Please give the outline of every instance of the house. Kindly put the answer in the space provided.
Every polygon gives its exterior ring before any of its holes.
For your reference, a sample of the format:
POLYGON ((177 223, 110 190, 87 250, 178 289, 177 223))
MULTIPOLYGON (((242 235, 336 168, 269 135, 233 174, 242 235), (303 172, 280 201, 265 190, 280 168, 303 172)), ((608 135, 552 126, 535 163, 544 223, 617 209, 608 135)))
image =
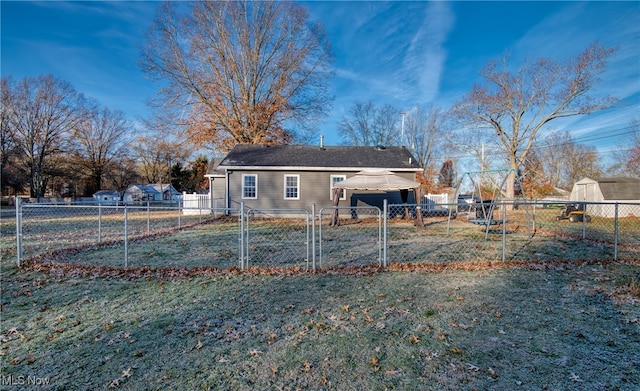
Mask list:
POLYGON ((640 178, 620 177, 611 177, 609 178, 602 178, 595 180, 588 178, 584 178, 574 184, 570 197, 570 201, 582 201, 600 203, 607 203, 601 204, 588 205, 588 211, 591 215, 605 217, 615 217, 615 207, 614 203, 634 203, 639 205, 619 205, 618 217, 636 216, 640 216, 640 178))
MULTIPOLYGON (((210 195, 212 199, 222 196, 225 202, 224 207, 237 208, 242 201, 247 208, 262 209, 309 209, 313 203, 318 209, 333 206, 333 184, 347 179, 364 170, 371 169, 386 169, 394 174, 412 181, 416 180, 416 173, 423 171, 407 147, 331 146, 273 145, 238 145, 207 174, 210 179, 210 195)), ((400 191, 363 191, 346 189, 340 193, 341 204, 347 206, 374 206, 381 207, 386 198, 390 204, 403 202, 400 191)), ((414 202, 412 193, 408 202, 414 202)))
POLYGON ((226 208, 226 203, 225 195, 226 193, 226 173, 224 169, 220 168, 220 164, 225 158, 213 158, 209 164, 208 170, 205 176, 209 181, 209 197, 210 203, 209 208, 226 208))
POLYGON ((133 184, 128 187, 123 196, 123 200, 125 203, 146 202, 175 202, 181 200, 182 193, 178 192, 171 184, 164 184, 133 184))
POLYGON ((116 190, 101 190, 93 194, 93 199, 96 204, 103 205, 118 205, 121 198, 120 193, 116 190))

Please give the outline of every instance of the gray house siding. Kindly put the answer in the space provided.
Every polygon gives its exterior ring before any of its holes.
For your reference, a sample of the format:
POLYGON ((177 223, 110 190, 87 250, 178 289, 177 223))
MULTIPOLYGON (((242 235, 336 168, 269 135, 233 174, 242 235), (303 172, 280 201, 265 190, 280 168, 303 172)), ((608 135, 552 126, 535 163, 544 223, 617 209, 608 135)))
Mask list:
MULTIPOLYGON (((312 204, 316 204, 317 210, 334 205, 331 199, 331 176, 344 176, 346 180, 360 171, 303 171, 235 170, 228 174, 229 193, 233 196, 229 199, 231 208, 239 207, 240 203, 244 202, 245 207, 257 209, 311 209, 312 204), (245 175, 257 175, 257 199, 242 198, 243 190, 243 179, 245 175), (298 199, 285 199, 285 179, 287 175, 298 176, 299 180, 299 190, 298 199)), ((391 204, 403 202, 399 191, 389 192, 355 191, 347 190, 345 199, 340 200, 339 206, 373 206, 382 208, 385 198, 391 204)), ((415 172, 404 172, 395 174, 410 180, 415 180, 415 172)), ((413 194, 410 193, 408 203, 414 203, 413 194)))
POLYGON ((226 194, 227 189, 226 185, 226 181, 224 177, 215 177, 210 183, 210 197, 212 201, 212 208, 225 208, 226 202, 226 194))

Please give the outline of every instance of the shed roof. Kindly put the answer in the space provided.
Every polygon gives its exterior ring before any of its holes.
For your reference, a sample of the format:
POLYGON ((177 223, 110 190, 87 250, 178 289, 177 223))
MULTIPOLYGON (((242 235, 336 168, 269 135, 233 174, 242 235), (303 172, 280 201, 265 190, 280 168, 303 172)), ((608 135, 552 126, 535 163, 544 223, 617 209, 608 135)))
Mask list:
POLYGON ((233 169, 245 168, 278 169, 350 169, 383 168, 395 171, 405 171, 416 172, 422 170, 411 153, 406 147, 334 146, 274 145, 255 145, 239 144, 220 162, 220 168, 233 169))
POLYGON ((601 191, 605 200, 640 200, 640 178, 620 177, 612 177, 610 178, 601 178, 597 180, 601 191))

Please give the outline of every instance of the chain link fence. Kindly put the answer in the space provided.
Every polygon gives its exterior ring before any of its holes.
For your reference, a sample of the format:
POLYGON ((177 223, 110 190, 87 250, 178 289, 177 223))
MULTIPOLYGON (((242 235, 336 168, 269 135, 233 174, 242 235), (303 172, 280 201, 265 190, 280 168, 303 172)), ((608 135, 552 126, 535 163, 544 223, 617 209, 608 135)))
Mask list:
MULTIPOLYGON (((18 202, 14 221, 5 217, 2 221, 3 233, 15 225, 14 243, 17 263, 47 261, 96 266, 127 267, 164 267, 191 268, 200 266, 223 268, 296 268, 312 270, 354 265, 373 265, 386 266, 391 263, 424 262, 524 261, 640 259, 640 204, 624 203, 505 203, 406 205, 384 205, 383 209, 372 207, 344 207, 316 209, 245 209, 243 205, 236 209, 206 209, 186 215, 180 206, 115 206, 24 204, 18 202)), ((3 249, 3 256, 12 252, 3 249)), ((8 241, 4 235, 3 247, 8 241)))
POLYGON ((382 211, 375 207, 336 207, 334 208, 322 208, 318 216, 318 240, 319 268, 326 268, 353 265, 366 265, 370 264, 383 265, 384 261, 383 250, 383 222, 382 211), (338 217, 338 224, 334 221, 334 216, 338 217))
POLYGON ((310 212, 304 209, 250 209, 243 213, 245 223, 243 227, 243 268, 254 266, 267 268, 280 267, 296 267, 309 269, 315 267, 312 263, 311 254, 312 245, 311 236, 312 217, 310 212))

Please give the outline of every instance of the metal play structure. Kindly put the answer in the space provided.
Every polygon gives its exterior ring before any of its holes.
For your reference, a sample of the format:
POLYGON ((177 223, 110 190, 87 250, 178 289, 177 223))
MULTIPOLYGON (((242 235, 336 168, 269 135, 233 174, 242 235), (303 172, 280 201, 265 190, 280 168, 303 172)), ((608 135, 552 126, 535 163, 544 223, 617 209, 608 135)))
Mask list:
MULTIPOLYGON (((472 202, 469 206, 469 211, 474 213, 466 219, 470 223, 485 227, 485 237, 487 237, 491 226, 501 225, 504 219, 494 219, 494 212, 496 205, 502 198, 504 187, 508 178, 511 173, 516 173, 515 169, 497 169, 493 170, 485 170, 465 172, 459 179, 454 195, 454 199, 458 200, 461 193, 461 186, 470 182, 471 198, 472 202)), ((448 225, 452 215, 450 210, 448 225)))

